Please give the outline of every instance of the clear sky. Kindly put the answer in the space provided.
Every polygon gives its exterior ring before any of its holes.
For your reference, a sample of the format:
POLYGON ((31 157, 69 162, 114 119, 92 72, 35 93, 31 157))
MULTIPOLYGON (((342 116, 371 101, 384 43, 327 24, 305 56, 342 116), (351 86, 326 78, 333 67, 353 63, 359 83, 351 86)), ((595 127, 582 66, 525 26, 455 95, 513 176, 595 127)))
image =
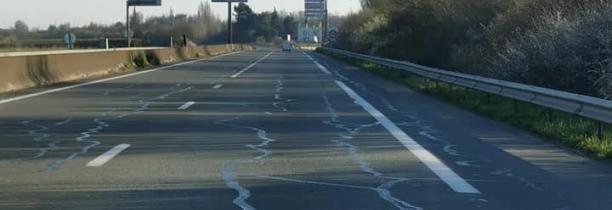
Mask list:
MULTIPOLYGON (((37 27, 45 29, 51 24, 71 23, 73 25, 83 25, 91 22, 108 24, 125 20, 125 0, 0 0, 0 28, 8 28, 12 26, 16 20, 23 20, 31 27, 37 27)), ((162 0, 164 5, 161 7, 141 7, 137 10, 143 12, 146 16, 167 14, 172 7, 175 13, 196 14, 198 4, 202 1, 211 1, 209 0, 162 0)), ((304 0, 249 0, 249 5, 257 12, 272 10, 275 6, 278 10, 297 11, 303 10, 304 4, 304 0)), ((359 0, 329 0, 329 9, 331 13, 345 14, 352 11, 355 12, 360 9, 359 0)), ((215 12, 220 16, 226 17, 227 5, 222 3, 213 3, 215 12)))

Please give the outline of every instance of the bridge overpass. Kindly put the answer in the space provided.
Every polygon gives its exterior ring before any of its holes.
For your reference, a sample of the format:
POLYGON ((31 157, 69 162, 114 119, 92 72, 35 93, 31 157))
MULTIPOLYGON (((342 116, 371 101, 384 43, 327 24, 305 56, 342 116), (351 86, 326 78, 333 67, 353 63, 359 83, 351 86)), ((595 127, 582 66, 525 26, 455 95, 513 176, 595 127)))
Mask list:
POLYGON ((608 164, 594 161, 511 126, 481 117, 373 74, 313 52, 282 52, 275 49, 259 49, 251 52, 236 52, 95 81, 41 88, 0 98, 0 209, 344 209, 557 209, 607 209, 612 203, 612 169, 608 164))

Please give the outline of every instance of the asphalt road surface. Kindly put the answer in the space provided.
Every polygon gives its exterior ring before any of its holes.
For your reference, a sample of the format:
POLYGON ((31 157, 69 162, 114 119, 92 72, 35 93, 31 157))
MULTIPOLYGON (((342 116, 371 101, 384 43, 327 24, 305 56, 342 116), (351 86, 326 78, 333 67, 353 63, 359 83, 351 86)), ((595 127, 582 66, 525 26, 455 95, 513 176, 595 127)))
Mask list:
POLYGON ((43 89, 36 92, 0 99, 0 209, 214 209, 265 209, 278 210, 311 209, 383 210, 388 209, 508 209, 561 210, 612 209, 612 169, 609 164, 592 161, 513 127, 481 117, 377 76, 315 53, 275 51, 269 48, 251 52, 235 53, 104 80, 43 89))

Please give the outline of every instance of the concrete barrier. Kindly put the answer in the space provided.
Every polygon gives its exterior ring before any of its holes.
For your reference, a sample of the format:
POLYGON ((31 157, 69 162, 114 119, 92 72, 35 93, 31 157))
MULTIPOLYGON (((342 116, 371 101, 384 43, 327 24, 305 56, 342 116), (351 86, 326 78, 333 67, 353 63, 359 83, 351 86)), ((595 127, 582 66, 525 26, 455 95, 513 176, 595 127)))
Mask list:
POLYGON ((86 51, 75 53, 67 50, 65 53, 57 52, 46 54, 15 55, 0 57, 0 93, 8 92, 46 85, 63 82, 95 78, 99 78, 108 75, 133 72, 148 67, 166 64, 227 53, 240 50, 253 50, 254 48, 248 45, 215 45, 210 46, 179 48, 122 49, 120 50, 86 51))

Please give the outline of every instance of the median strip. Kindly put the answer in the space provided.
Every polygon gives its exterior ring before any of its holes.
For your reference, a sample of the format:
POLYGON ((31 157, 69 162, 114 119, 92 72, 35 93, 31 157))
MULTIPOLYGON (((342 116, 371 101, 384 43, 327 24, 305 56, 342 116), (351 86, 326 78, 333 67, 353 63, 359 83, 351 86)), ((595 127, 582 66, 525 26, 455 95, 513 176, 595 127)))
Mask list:
POLYGON ((86 164, 87 167, 101 167, 120 153, 132 145, 128 144, 121 144, 114 147, 108 151, 86 164))

